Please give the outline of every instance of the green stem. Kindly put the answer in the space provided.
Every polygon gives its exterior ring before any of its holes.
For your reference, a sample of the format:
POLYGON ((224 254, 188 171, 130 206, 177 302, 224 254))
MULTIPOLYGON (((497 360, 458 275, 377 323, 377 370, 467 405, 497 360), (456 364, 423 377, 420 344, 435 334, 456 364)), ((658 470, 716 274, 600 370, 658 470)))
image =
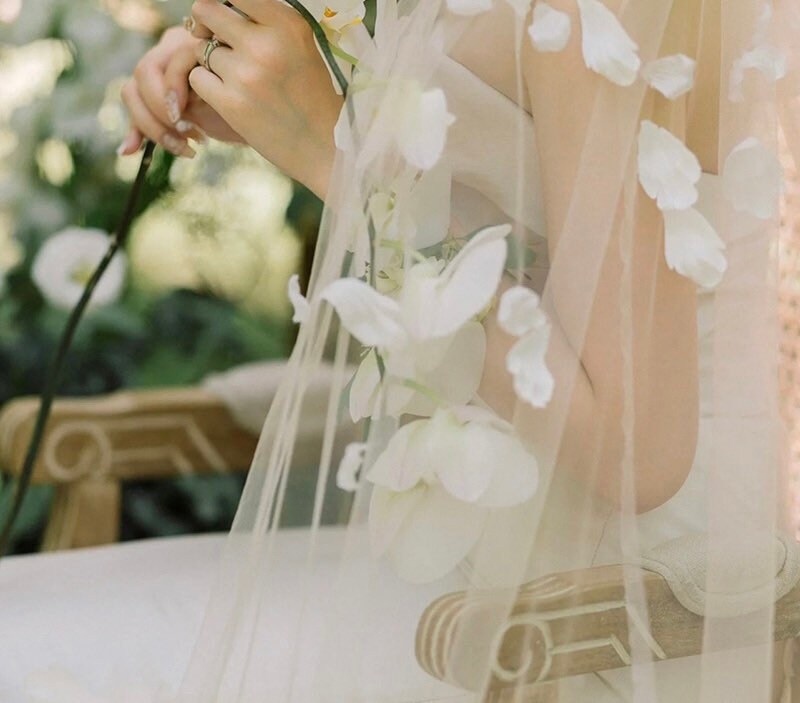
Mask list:
POLYGON ((346 100, 349 85, 335 58, 328 38, 320 24, 312 14, 297 0, 286 0, 286 2, 298 12, 306 21, 310 26, 318 42, 323 55, 335 78, 339 86, 343 96, 346 100))
POLYGON ((28 491, 55 396, 62 377, 67 353, 72 343, 76 331, 96 287, 119 249, 125 245, 136 211, 139 198, 152 158, 155 147, 154 142, 147 142, 137 176, 131 189, 121 221, 104 257, 92 275, 84 290, 80 299, 70 315, 59 342, 55 356, 48 371, 33 432, 22 469, 16 484, 9 514, 3 522, 0 532, 0 559, 4 556, 9 548, 13 529, 28 491))

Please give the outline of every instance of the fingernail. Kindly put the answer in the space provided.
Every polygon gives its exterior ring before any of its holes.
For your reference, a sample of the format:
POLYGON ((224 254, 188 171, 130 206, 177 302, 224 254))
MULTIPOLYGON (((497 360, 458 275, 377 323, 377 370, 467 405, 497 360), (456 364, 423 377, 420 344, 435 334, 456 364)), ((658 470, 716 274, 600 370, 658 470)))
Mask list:
POLYGON ((197 128, 195 124, 187 120, 179 120, 175 122, 175 126, 176 130, 180 133, 185 133, 197 128))
POLYGON ((170 120, 174 123, 179 123, 181 116, 181 112, 179 107, 177 95, 175 91, 169 91, 165 97, 165 102, 170 120))
POLYGON ((188 143, 183 140, 177 138, 170 134, 166 134, 162 139, 162 145, 170 152, 177 156, 183 156, 188 158, 192 158, 195 156, 195 152, 188 145, 188 143))
POLYGON ((127 155, 130 151, 134 145, 135 141, 135 135, 130 132, 116 150, 116 154, 119 156, 127 155))

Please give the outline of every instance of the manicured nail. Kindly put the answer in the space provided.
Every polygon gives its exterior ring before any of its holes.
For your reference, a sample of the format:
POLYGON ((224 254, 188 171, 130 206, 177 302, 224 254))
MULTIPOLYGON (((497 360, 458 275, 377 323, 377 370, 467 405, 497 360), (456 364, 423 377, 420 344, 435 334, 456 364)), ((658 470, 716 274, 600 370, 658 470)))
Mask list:
POLYGON ((117 149, 116 152, 118 156, 128 155, 131 151, 135 145, 136 135, 133 133, 129 133, 117 149))
POLYGON ((196 128, 195 124, 187 120, 178 120, 175 124, 176 129, 180 134, 186 133, 196 128))
POLYGON ((162 146, 175 155, 189 158, 193 158, 195 154, 194 150, 190 148, 186 141, 177 138, 170 134, 166 134, 162 139, 162 146))
POLYGON ((177 95, 175 91, 169 91, 165 97, 165 102, 170 120, 174 123, 179 123, 181 116, 181 112, 179 107, 177 95))

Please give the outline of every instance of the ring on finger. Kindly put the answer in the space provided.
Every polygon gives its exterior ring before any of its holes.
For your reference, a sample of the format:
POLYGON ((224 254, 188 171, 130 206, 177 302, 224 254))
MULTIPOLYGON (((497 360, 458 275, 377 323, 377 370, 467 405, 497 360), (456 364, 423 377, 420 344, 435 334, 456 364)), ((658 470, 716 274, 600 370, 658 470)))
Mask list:
POLYGON ((207 42, 203 55, 202 62, 203 67, 209 72, 214 73, 214 72, 210 65, 211 54, 223 44, 215 37, 207 42))

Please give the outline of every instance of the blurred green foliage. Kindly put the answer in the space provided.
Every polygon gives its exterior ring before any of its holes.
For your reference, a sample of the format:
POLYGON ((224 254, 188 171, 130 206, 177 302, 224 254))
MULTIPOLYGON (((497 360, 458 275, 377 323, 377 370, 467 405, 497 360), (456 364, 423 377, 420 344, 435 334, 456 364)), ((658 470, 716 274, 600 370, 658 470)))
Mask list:
MULTIPOLYGON (((46 302, 30 272, 43 241, 69 224, 114 231, 130 186, 130 166, 124 167, 114 152, 125 131, 125 119, 117 98, 120 81, 162 29, 184 14, 190 2, 141 0, 146 20, 138 31, 121 25, 107 7, 121 4, 79 0, 26 0, 16 21, 0 28, 0 77, 21 70, 18 64, 46 54, 53 73, 50 84, 46 69, 23 67, 39 77, 40 89, 21 85, 15 109, 0 107, 0 393, 0 405, 12 398, 38 393, 68 312, 46 302), (54 167, 48 165, 46 147, 57 154, 68 148, 54 167)), ((118 389, 195 384, 209 373, 256 360, 284 357, 291 348, 293 330, 286 314, 239 303, 200 281, 192 290, 147 286, 132 274, 115 303, 91 311, 81 326, 70 355, 60 394, 75 396, 97 395, 118 389)), ((123 497, 123 539, 228 529, 242 486, 242 476, 215 476, 127 486, 123 497)), ((320 203, 304 189, 295 187, 285 218, 308 262, 319 222, 320 203)), ((37 489, 29 496, 13 547, 17 552, 37 549, 50 497, 47 489, 37 489)), ((142 204, 144 211, 169 203, 174 190, 172 157, 160 153, 152 170, 142 204)), ((8 497, 7 485, 0 484, 0 496, 8 497)))

